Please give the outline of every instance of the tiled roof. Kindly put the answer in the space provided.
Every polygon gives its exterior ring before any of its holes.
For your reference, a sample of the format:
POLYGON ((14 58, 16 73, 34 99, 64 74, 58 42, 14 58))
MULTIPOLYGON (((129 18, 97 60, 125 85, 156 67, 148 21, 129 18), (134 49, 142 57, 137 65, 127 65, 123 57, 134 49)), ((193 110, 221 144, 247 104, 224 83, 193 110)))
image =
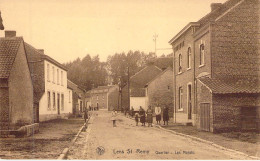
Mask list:
POLYGON ((8 78, 14 62, 16 56, 20 45, 23 41, 24 40, 20 37, 16 37, 14 38, 1 38, 0 41, 0 78, 8 78))
POLYGON ((29 62, 40 61, 45 59, 61 68, 67 71, 67 68, 66 67, 55 60, 47 55, 43 54, 40 52, 35 48, 29 44, 25 42, 25 48, 28 58, 29 62))
POLYGON ((220 6, 221 7, 215 10, 216 11, 211 12, 205 16, 203 17, 198 21, 201 25, 201 27, 205 24, 211 21, 213 21, 217 19, 220 15, 224 13, 232 7, 234 6, 242 0, 229 0, 227 1, 220 6))
POLYGON ((138 72, 130 78, 130 86, 131 90, 133 88, 144 88, 146 84, 163 71, 154 65, 150 65, 146 67, 145 68, 138 72))
POLYGON ((257 79, 225 79, 227 80, 214 79, 206 77, 202 77, 197 79, 209 88, 212 92, 212 93, 219 94, 229 94, 246 93, 251 94, 256 93, 260 93, 260 81, 257 79))
POLYGON ((158 67, 163 70, 167 69, 168 67, 172 67, 173 65, 173 57, 159 57, 161 58, 156 58, 149 60, 148 59, 148 64, 152 64, 158 67))

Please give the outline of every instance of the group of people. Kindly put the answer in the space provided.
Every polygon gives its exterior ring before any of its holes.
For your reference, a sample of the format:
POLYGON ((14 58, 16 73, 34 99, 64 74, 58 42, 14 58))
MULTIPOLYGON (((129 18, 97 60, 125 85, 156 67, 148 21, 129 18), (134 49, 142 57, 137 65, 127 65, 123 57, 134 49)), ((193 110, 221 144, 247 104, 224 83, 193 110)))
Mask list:
MULTIPOLYGON (((153 115, 155 112, 156 120, 157 124, 160 124, 161 119, 161 115, 163 115, 163 117, 164 125, 168 125, 169 117, 169 110, 168 106, 165 106, 162 111, 161 107, 157 104, 154 109, 154 113, 151 106, 148 106, 148 108, 146 112, 140 105, 140 107, 139 111, 134 114, 135 119, 136 123, 136 126, 138 126, 139 120, 140 117, 140 121, 142 124, 142 126, 145 126, 146 121, 148 123, 148 127, 152 127, 153 119, 153 115)), ((133 108, 131 108, 132 115, 133 117, 133 108)))
POLYGON ((99 107, 98 106, 96 107, 89 106, 89 111, 94 111, 99 110, 99 107))

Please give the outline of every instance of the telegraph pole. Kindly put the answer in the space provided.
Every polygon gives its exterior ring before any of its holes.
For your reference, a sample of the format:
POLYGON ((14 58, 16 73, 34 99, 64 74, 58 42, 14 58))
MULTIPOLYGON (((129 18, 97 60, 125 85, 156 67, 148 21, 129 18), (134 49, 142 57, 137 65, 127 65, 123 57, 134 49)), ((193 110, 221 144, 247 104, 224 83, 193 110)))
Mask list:
POLYGON ((156 47, 156 43, 158 36, 156 33, 153 35, 153 40, 155 43, 155 56, 156 54, 157 48, 156 47))

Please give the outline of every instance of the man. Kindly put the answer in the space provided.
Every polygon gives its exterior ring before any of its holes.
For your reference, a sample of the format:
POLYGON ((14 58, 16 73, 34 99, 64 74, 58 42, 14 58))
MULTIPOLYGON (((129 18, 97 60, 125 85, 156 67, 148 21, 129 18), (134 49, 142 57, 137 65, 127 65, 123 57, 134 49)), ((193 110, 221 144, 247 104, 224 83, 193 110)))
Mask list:
POLYGON ((1 15, 1 10, 0 12, 0 30, 4 30, 3 21, 1 15))
POLYGON ((160 124, 161 118, 161 108, 157 102, 156 108, 155 106, 155 111, 157 124, 160 124))

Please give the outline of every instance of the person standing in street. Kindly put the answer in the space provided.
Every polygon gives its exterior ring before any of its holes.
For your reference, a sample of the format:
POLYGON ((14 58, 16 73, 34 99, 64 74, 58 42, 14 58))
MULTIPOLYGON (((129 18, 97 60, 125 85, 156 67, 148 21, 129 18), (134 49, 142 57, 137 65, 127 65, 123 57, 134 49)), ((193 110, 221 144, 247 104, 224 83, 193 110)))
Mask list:
POLYGON ((157 124, 160 124, 161 118, 161 108, 157 102, 157 106, 155 107, 155 111, 157 124))
POLYGON ((88 109, 86 107, 84 113, 84 117, 85 123, 86 123, 88 119, 88 109))
POLYGON ((152 127, 153 117, 153 112, 151 106, 148 106, 147 113, 147 119, 148 127, 152 126, 150 127, 152 127))
POLYGON ((135 118, 136 126, 138 126, 139 119, 139 115, 137 111, 135 114, 135 118))
POLYGON ((168 125, 169 117, 168 110, 169 110, 167 105, 165 105, 163 112, 163 116, 164 126, 166 121, 167 125, 168 125))
POLYGON ((112 114, 112 115, 111 119, 113 123, 113 127, 116 127, 116 121, 117 111, 116 113, 115 109, 113 109, 112 114))
POLYGON ((132 106, 130 112, 131 117, 135 116, 134 115, 134 108, 132 106))
POLYGON ((140 121, 142 124, 142 126, 145 126, 145 112, 143 108, 142 107, 141 105, 139 111, 140 117, 140 121))

